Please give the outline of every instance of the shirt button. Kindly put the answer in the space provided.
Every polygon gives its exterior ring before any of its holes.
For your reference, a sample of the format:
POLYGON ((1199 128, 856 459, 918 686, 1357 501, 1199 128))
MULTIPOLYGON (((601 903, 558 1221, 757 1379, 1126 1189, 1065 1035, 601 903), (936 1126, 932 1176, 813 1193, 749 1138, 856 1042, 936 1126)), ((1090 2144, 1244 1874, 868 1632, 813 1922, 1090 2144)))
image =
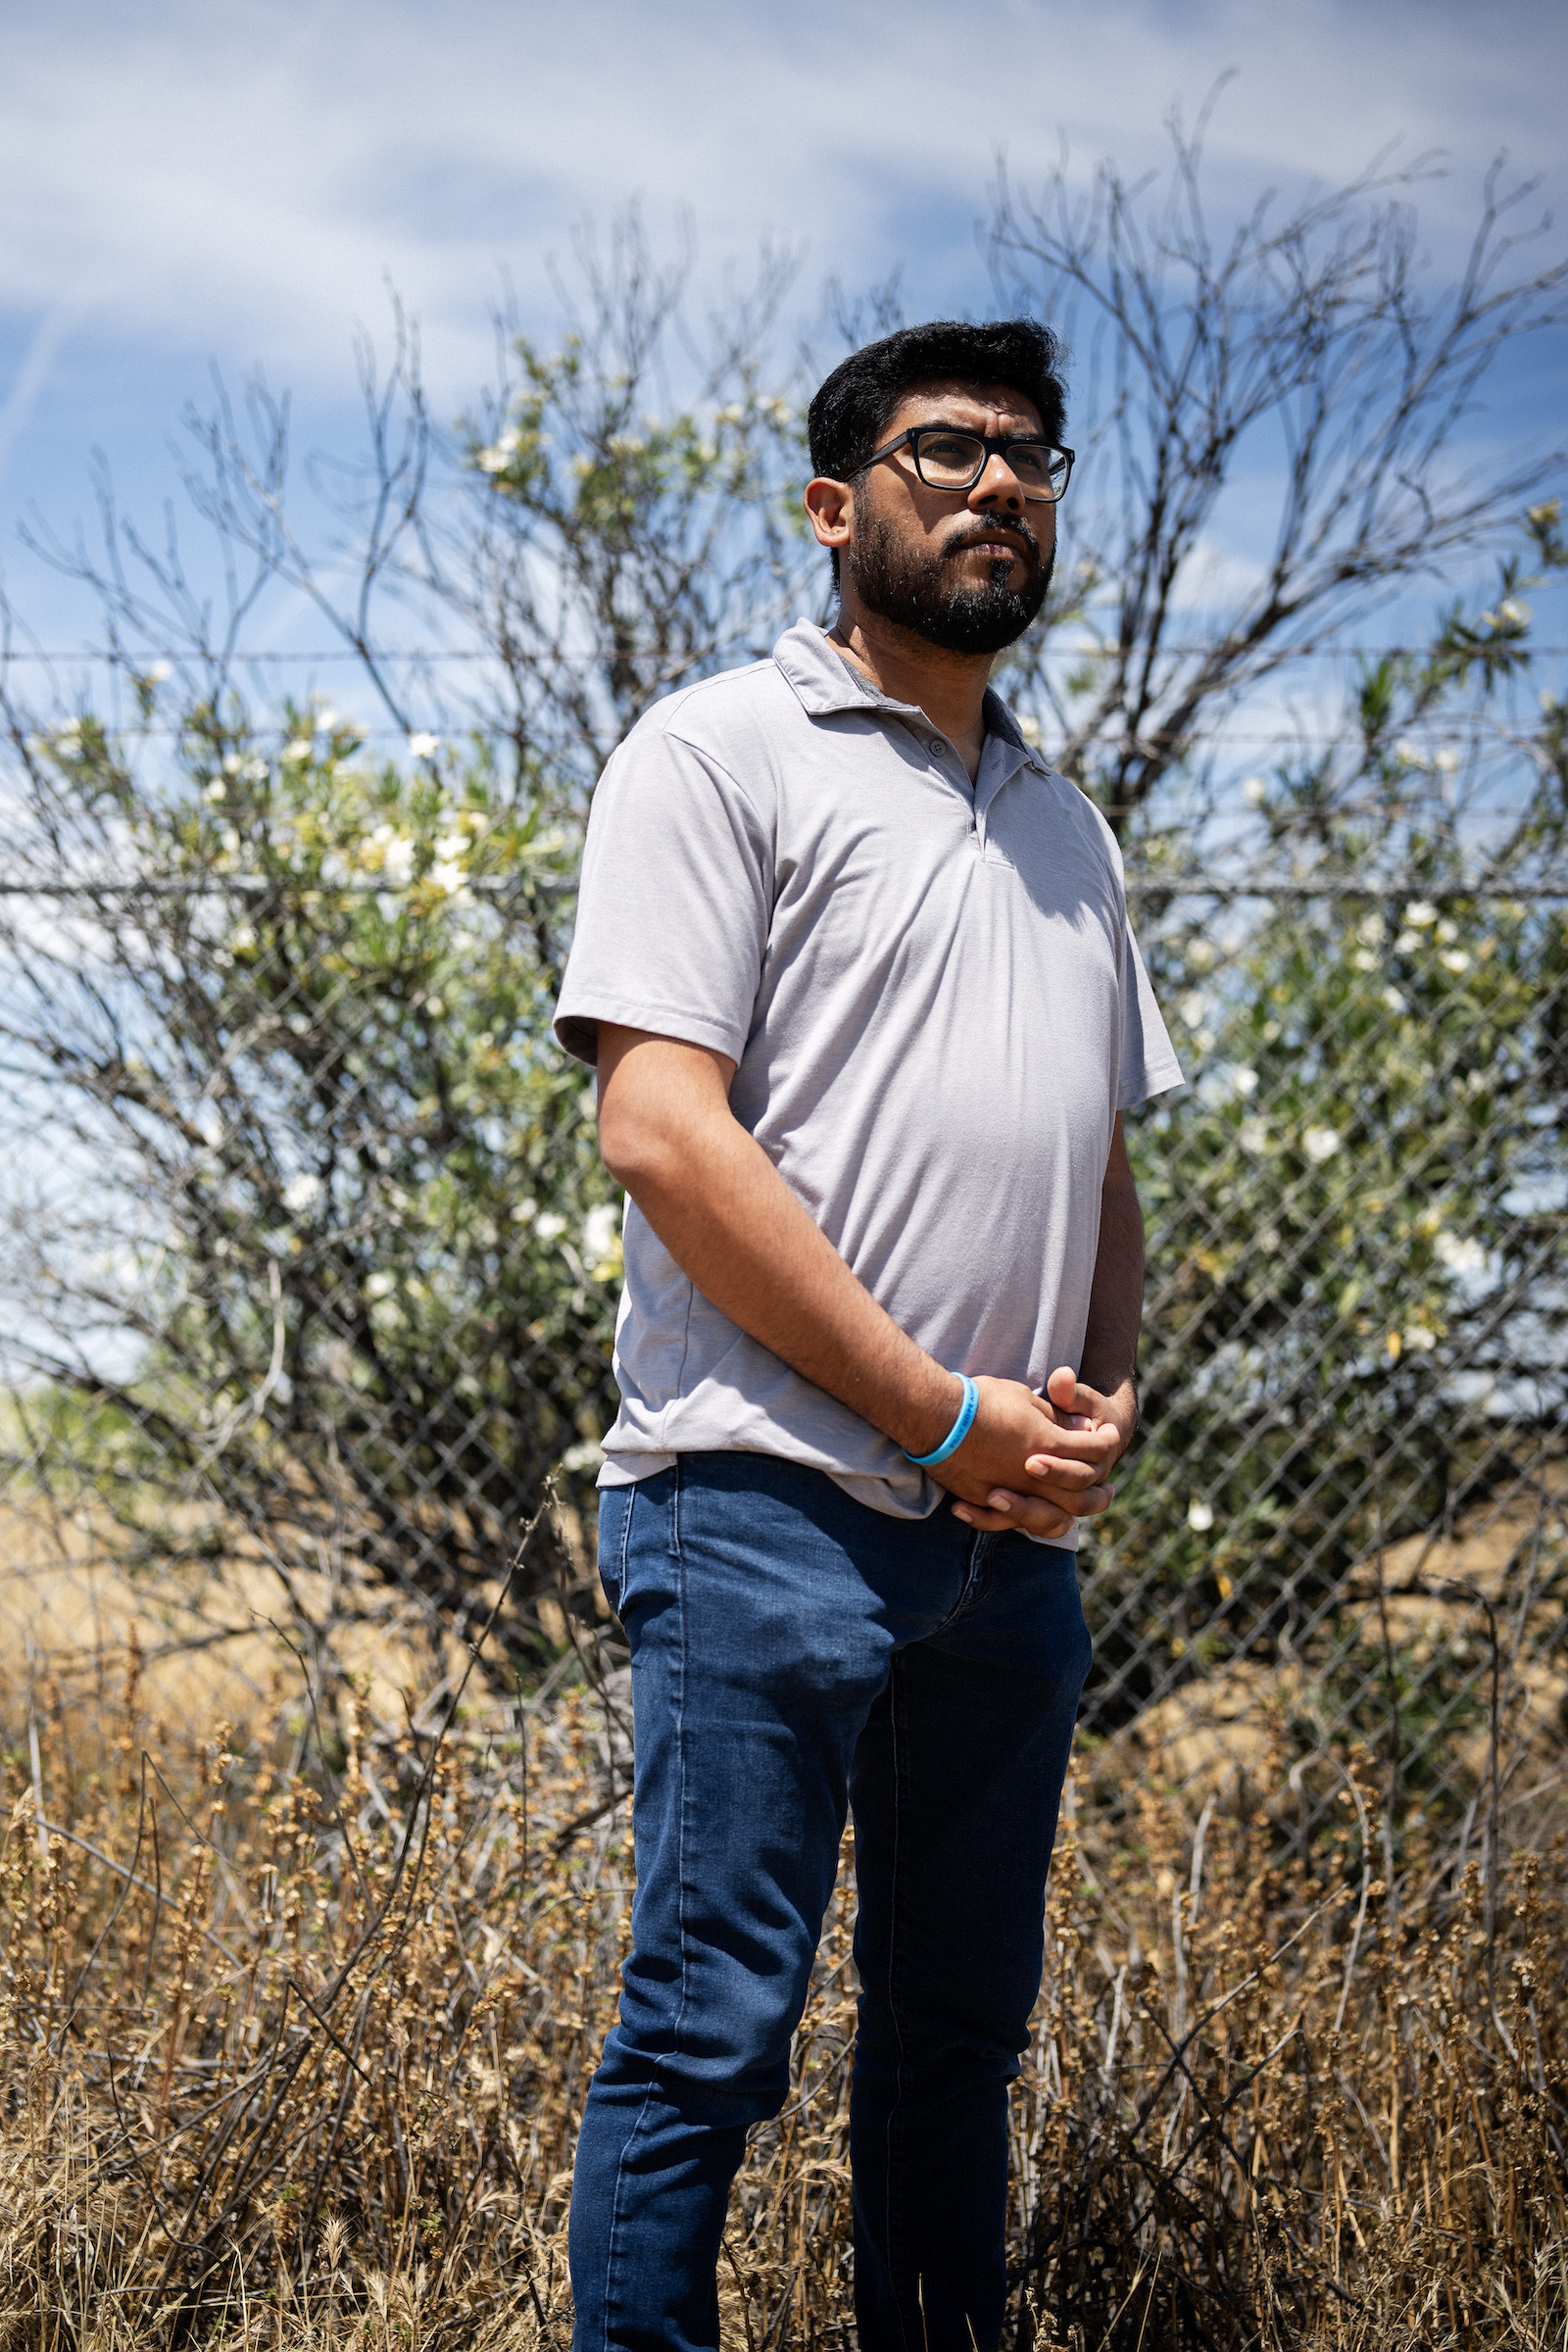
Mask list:
POLYGON ((942 739, 933 737, 929 742, 928 747, 933 756, 940 758, 946 755, 948 746, 942 739))

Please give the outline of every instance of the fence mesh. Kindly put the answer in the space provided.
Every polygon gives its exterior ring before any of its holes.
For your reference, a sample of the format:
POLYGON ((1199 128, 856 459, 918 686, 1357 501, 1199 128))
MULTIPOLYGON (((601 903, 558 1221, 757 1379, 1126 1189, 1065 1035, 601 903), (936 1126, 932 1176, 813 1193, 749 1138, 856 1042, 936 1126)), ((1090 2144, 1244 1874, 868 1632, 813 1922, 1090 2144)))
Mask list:
MULTIPOLYGON (((574 1637, 613 1642, 590 1570, 596 1444, 614 1410, 609 1353, 619 1272, 618 1202, 595 1153, 591 1092, 548 1036, 566 905, 559 844, 514 846, 487 877, 471 827, 466 856, 353 887, 322 864, 238 883, 208 867, 175 888, 95 877, 10 898, 3 998, 13 1121, 4 1162, 6 1344, 0 1472, 8 1670, 85 1691, 125 1659, 160 1673, 167 1705, 233 1712, 273 1687, 278 1636, 392 1711, 501 1596, 518 1534, 554 1478, 560 1505, 503 1601, 491 1655, 503 1680, 553 1672, 574 1637)), ((1220 884, 1191 874, 1139 887, 1139 927, 1191 1084, 1139 1115, 1130 1136, 1150 1231, 1142 1437, 1108 1519, 1088 1529, 1081 1563, 1097 1662, 1083 1707, 1081 1751, 1105 1804, 1155 1779, 1188 1791, 1195 1808, 1254 1777, 1291 1791, 1293 1834, 1309 1838, 1342 1789, 1355 1745, 1376 1750, 1401 1799, 1481 1845, 1560 1777, 1568 1713, 1568 1300, 1561 1245, 1567 1213, 1568 954, 1561 896, 1220 884)))

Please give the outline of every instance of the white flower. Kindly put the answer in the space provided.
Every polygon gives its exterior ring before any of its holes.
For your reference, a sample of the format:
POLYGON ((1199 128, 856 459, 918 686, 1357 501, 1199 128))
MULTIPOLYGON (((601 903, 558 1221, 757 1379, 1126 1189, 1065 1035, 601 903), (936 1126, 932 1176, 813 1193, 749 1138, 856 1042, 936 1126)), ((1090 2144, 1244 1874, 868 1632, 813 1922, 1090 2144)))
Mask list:
POLYGON ((1268 1132, 1266 1123, 1260 1116, 1253 1115, 1243 1118, 1238 1129, 1238 1138, 1244 1150, 1255 1154, 1263 1152, 1267 1148, 1268 1132))
POLYGON ((1371 950, 1362 948, 1355 951, 1351 958, 1353 967, 1363 972, 1369 972, 1378 968, 1380 959, 1371 950))
POLYGON ((1487 1263, 1487 1252, 1484 1245, 1473 1237, 1459 1236, 1444 1231, 1439 1234, 1434 1245, 1434 1251, 1440 1263, 1452 1273, 1463 1275, 1483 1272, 1487 1263))
POLYGON ((235 926, 229 936, 229 945, 234 954, 247 954, 254 950, 256 944, 256 934, 251 924, 243 921, 235 926))
POLYGON ((1441 945, 1451 945, 1459 936, 1457 925, 1449 918, 1444 917, 1436 924, 1435 937, 1441 945))
POLYGON ((1509 597, 1501 602, 1497 610, 1499 619, 1515 626, 1525 626, 1531 617, 1531 608, 1520 599, 1509 597))
POLYGON ((525 1198, 516 1204, 512 1213, 514 1221, 520 1224, 525 1224, 533 1220, 537 1214, 537 1201, 531 1198, 525 1198))
POLYGON ((1434 1351, 1438 1344, 1437 1335, 1423 1325, 1405 1328, 1402 1337, 1404 1350, 1417 1353, 1434 1351))
POLYGON ((1396 757, 1401 765, 1420 769, 1426 766, 1427 761, 1420 748, 1407 739, 1401 739, 1395 745, 1396 757))
POLYGON ((462 832, 449 832, 436 840, 433 846, 433 857, 440 861, 458 860, 464 857, 469 846, 466 835, 462 832))
POLYGON ((1231 1085, 1235 1094, 1245 1100, 1250 1098, 1255 1093, 1258 1083, 1258 1075, 1255 1069, 1242 1065, 1231 1072, 1231 1085))
POLYGON ((1444 952, 1438 959, 1448 970, 1456 975, 1461 974, 1470 967, 1471 958, 1468 953, 1459 949, 1450 949, 1444 952))
POLYGON ((1439 771, 1448 775, 1455 772, 1460 764, 1460 753, 1454 748, 1450 746, 1442 749, 1436 754, 1435 764, 1439 771))
POLYGON ((1190 1498, 1187 1513, 1187 1525, 1192 1532, 1201 1534, 1208 1532, 1214 1524, 1214 1513, 1211 1505, 1201 1497, 1195 1495, 1190 1498))
POLYGON ((613 1250, 619 1232, 619 1213, 614 1203, 600 1203, 591 1208, 584 1220, 581 1238, 581 1250, 585 1262, 596 1265, 609 1257, 613 1250))
POLYGON ((1038 748, 1042 740, 1042 731, 1038 720, 1031 716, 1025 715, 1018 720, 1019 731, 1025 742, 1033 748, 1038 748))
POLYGON ((566 1230, 566 1219, 555 1211, 546 1211, 535 1219, 535 1231, 543 1241, 555 1240, 566 1230))
POLYGON ((508 427, 499 434, 495 443, 478 451, 476 461, 480 469, 492 475, 505 470, 520 447, 520 437, 515 427, 508 427))
POLYGON ((426 731, 416 731, 408 737, 408 751, 414 759, 427 759, 433 757, 439 749, 438 737, 426 731))
POLYGON ((1375 910, 1366 915, 1357 926, 1356 935, 1366 946, 1380 947, 1386 939, 1388 926, 1382 914, 1375 910))
POLYGON ((1382 1001, 1389 1010, 1396 1015, 1402 1015, 1407 1010, 1407 1004, 1405 999, 1396 988, 1391 986, 1382 991, 1382 1001))
POLYGON ((1334 1155, 1341 1147, 1341 1139, 1337 1131, 1325 1126, 1314 1126, 1304 1130, 1301 1140, 1304 1152, 1312 1164, 1321 1164, 1334 1155))
POLYGON ((1244 781, 1241 788, 1244 797, 1249 804, 1255 808, 1261 806, 1267 797, 1267 785, 1265 779, 1254 774, 1244 781))
POLYGON ((203 798, 207 803, 216 804, 222 802, 226 796, 226 786, 222 778, 216 778, 204 789, 203 798))
POLYGON ((582 1440, 567 1449, 561 1458, 561 1467, 566 1471, 580 1474, 600 1467, 605 1459, 599 1440, 582 1440))
POLYGON ((431 885, 449 897, 456 898, 466 893, 466 876, 463 865, 455 859, 438 859, 431 867, 426 878, 431 885))
POLYGON ((369 1276, 365 1286, 366 1297, 374 1302, 386 1298, 396 1289, 396 1276, 389 1272, 377 1271, 369 1276))
POLYGON ((286 760, 293 762, 303 761, 309 758, 313 747, 309 738, 297 737, 288 742, 284 748, 283 757, 286 760))
POLYGON ((282 1200, 284 1207, 292 1214, 307 1214, 317 1207, 324 1196, 325 1189, 320 1177, 313 1172, 303 1172, 290 1179, 283 1189, 282 1200))
POLYGON ((1439 918, 1437 907, 1428 902, 1416 901, 1408 904, 1404 910, 1404 923, 1412 929, 1428 928, 1436 924, 1439 918))
POLYGON ((404 835, 392 839, 386 846, 381 870, 385 885, 394 891, 406 888, 412 880, 416 854, 414 840, 404 835))
POLYGON ((1410 953, 1421 944, 1421 936, 1418 932, 1406 929, 1401 931, 1395 942, 1396 950, 1402 954, 1410 953))
POLYGON ((1206 1001, 1200 991, 1189 991, 1179 1000, 1178 1010, 1181 1018, 1188 1027, 1196 1029, 1201 1025, 1206 1007, 1206 1001))
POLYGON ((317 712, 314 723, 317 734, 329 734, 336 730, 342 722, 338 713, 329 707, 325 707, 317 712))
POLYGON ((155 686, 168 680, 171 674, 171 666, 166 661, 158 661, 149 665, 143 675, 147 684, 155 686))

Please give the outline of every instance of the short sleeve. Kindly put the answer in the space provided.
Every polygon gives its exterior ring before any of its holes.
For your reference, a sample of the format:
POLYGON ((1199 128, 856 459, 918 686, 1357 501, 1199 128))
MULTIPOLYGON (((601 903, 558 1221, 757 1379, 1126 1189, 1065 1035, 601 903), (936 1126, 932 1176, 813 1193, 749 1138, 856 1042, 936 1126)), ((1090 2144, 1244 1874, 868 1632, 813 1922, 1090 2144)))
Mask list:
POLYGON ((559 1040, 578 1060, 596 1062, 600 1020, 645 1029, 720 1052, 738 1063, 747 1042, 762 967, 771 899, 772 835, 735 780, 707 753, 673 731, 662 711, 645 718, 609 761, 595 793, 585 845, 572 944, 554 1024, 559 1040))
POLYGON ((1155 1095, 1186 1083, 1159 1009, 1129 919, 1125 928, 1122 996, 1122 1026, 1117 1109, 1130 1109, 1155 1095))

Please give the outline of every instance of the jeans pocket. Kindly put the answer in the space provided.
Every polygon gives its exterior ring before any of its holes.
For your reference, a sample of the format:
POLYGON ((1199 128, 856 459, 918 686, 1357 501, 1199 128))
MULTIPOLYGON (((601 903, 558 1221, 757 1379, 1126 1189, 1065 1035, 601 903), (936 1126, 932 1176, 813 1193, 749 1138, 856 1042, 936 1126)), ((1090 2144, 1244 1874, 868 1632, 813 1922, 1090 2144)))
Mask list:
POLYGON ((599 1500, 598 1535, 598 1570, 603 1591, 613 1613, 619 1617, 626 1582, 626 1561, 633 1502, 636 1486, 601 1489, 599 1500))
POLYGON ((992 1532, 979 1532, 974 1537, 966 1575, 957 1598, 940 1630, 945 1630, 968 1614, 983 1601, 992 1584, 999 1537, 992 1532))

